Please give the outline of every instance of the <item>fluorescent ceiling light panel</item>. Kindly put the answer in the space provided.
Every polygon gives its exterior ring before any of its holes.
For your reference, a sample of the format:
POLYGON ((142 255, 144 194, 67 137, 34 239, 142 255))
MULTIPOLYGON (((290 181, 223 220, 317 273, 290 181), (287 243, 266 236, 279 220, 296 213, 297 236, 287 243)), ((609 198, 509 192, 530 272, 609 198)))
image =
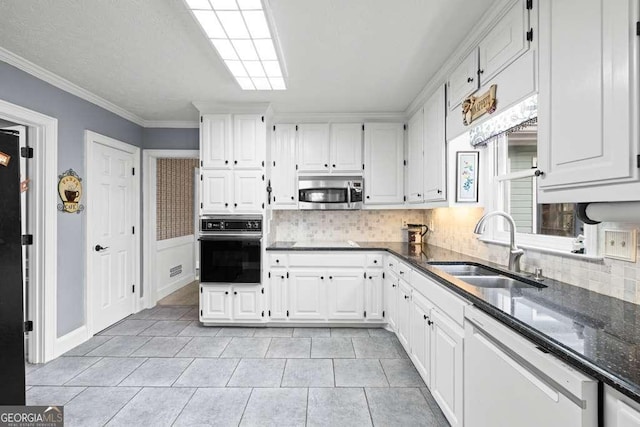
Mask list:
POLYGON ((194 15, 204 30, 208 37, 213 38, 226 38, 226 35, 215 14, 213 11, 193 10, 194 15))
POLYGON ((272 36, 275 32, 270 28, 266 13, 263 9, 262 0, 185 0, 187 5, 209 38, 224 62, 243 90, 286 90, 286 84, 283 74, 283 67, 279 59, 272 36))
POLYGON ((211 5, 208 0, 186 0, 186 2, 189 8, 193 10, 210 10, 212 9, 211 5))

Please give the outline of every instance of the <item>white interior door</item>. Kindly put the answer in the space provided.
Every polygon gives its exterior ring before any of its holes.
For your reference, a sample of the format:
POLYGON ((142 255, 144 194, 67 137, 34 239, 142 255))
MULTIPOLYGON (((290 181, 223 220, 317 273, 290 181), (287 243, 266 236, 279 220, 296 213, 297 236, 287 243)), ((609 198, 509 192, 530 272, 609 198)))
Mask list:
POLYGON ((89 249, 88 258, 87 296, 88 312, 92 333, 97 332, 111 325, 132 313, 134 309, 135 275, 137 257, 134 225, 138 208, 134 171, 138 157, 138 148, 88 132, 87 137, 88 152, 87 167, 88 178, 87 199, 87 236, 89 249))

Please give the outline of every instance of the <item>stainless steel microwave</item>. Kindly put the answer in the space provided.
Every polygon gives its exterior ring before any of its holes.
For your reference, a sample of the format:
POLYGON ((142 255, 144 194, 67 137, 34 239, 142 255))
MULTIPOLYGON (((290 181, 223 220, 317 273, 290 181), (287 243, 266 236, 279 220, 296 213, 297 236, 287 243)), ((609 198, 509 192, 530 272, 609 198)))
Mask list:
POLYGON ((298 188, 298 209, 321 210, 356 210, 362 208, 364 183, 362 177, 335 177, 328 176, 324 177, 300 177, 298 188))

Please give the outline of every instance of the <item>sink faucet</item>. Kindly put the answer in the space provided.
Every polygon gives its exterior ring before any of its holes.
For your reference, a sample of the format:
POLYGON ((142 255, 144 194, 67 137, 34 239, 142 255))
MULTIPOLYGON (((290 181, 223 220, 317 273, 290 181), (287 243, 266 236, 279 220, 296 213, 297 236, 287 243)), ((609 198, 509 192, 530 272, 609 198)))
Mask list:
POLYGON ((515 243, 515 238, 516 226, 512 217, 507 213, 500 211, 496 211, 485 214, 483 217, 482 216, 476 225, 474 230, 474 234, 481 234, 483 233, 488 219, 495 216, 501 216, 505 218, 510 226, 510 250, 508 266, 509 270, 516 272, 520 272, 520 259, 524 253, 523 249, 519 249, 515 243))

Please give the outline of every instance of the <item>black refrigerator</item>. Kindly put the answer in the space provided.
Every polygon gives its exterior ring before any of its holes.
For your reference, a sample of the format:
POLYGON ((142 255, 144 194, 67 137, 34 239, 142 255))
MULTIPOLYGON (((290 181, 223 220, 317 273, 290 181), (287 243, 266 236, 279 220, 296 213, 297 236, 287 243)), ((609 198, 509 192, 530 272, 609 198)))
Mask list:
POLYGON ((20 175, 20 153, 18 135, 0 130, 0 385, 0 405, 25 405, 25 371, 24 338, 23 296, 22 263, 20 175))

